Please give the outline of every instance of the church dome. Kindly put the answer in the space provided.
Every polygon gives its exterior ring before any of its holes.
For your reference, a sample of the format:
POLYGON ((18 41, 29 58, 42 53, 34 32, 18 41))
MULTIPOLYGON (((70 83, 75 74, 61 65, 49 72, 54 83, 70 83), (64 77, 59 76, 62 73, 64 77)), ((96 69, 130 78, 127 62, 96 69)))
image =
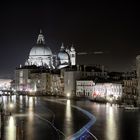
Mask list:
POLYGON ((52 52, 50 48, 48 47, 37 45, 38 46, 34 46, 31 50, 30 52, 30 56, 47 56, 52 55, 52 52))
POLYGON ((37 44, 37 45, 32 48, 29 55, 32 56, 48 56, 52 55, 52 52, 50 48, 49 47, 45 47, 45 40, 41 30, 40 29, 40 34, 38 35, 37 44))
POLYGON ((61 60, 69 60, 69 56, 67 52, 59 52, 58 54, 58 58, 61 60))
POLYGON ((58 54, 58 59, 61 60, 69 60, 69 55, 65 50, 63 44, 62 45, 60 51, 58 54))

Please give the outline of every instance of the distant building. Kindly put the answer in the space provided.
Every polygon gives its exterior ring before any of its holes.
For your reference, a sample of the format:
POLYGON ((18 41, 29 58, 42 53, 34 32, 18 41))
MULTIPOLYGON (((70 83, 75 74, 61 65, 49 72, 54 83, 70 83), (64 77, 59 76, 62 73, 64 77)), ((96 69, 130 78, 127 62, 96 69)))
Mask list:
POLYGON ((63 95, 63 90, 62 92, 61 84, 60 71, 53 71, 49 73, 47 79, 47 94, 54 95, 63 95))
POLYGON ((16 69, 15 72, 15 89, 16 91, 27 92, 44 92, 42 93, 46 92, 47 88, 47 74, 50 72, 45 69, 40 68, 35 66, 21 66, 21 67, 16 69))
POLYGON ((131 79, 127 79, 123 80, 123 98, 124 102, 131 104, 133 104, 134 101, 135 103, 138 98, 138 92, 137 91, 138 83, 137 79, 133 78, 131 79))
POLYGON ((51 94, 63 94, 64 92, 64 75, 60 74, 60 72, 60 70, 65 68, 66 67, 71 67, 76 65, 76 52, 74 47, 72 45, 69 50, 69 48, 65 48, 63 42, 59 52, 57 54, 53 54, 51 49, 46 44, 44 36, 41 30, 38 36, 36 44, 30 51, 29 56, 25 63, 26 64, 17 68, 16 68, 15 72, 14 87, 16 91, 27 92, 39 92, 51 94), (59 72, 55 72, 58 71, 59 71, 59 72))
POLYGON ((27 91, 31 89, 32 87, 31 86, 31 82, 30 78, 31 76, 31 72, 32 72, 37 68, 35 67, 19 67, 21 68, 17 68, 15 71, 15 87, 16 91, 27 91))
MULTIPOLYGON (((78 90, 76 86, 76 81, 81 80, 82 82, 82 79, 86 79, 88 81, 91 79, 95 79, 95 81, 100 78, 101 79, 106 79, 107 77, 107 72, 95 66, 78 65, 77 65, 77 67, 72 67, 66 68, 66 70, 64 72, 64 94, 67 95, 68 93, 72 96, 75 96, 80 94, 79 91, 80 93, 79 89, 80 91, 80 85, 78 88, 78 90), (76 91, 77 89, 78 91, 78 92, 76 91)), ((83 93, 81 94, 85 94, 87 93, 83 93)))
POLYGON ((10 79, 0 79, 0 90, 10 90, 11 86, 11 84, 12 80, 10 79))
POLYGON ((76 80, 80 79, 82 76, 82 71, 74 71, 70 70, 72 71, 68 70, 70 71, 65 71, 64 74, 64 94, 67 95, 69 94, 71 96, 77 96, 75 95, 76 93, 76 80))
POLYGON ((51 47, 46 46, 44 35, 43 35, 41 30, 40 29, 40 34, 38 36, 36 44, 31 50, 29 54, 29 58, 26 60, 25 65, 28 66, 36 65, 37 66, 41 66, 45 67, 49 69, 60 69, 65 67, 70 66, 76 65, 76 52, 74 47, 73 46, 69 49, 64 47, 63 42, 59 52, 57 53, 59 54, 53 54, 50 48, 51 47))
POLYGON ((88 97, 92 96, 92 95, 94 92, 95 83, 91 80, 77 80, 76 83, 76 96, 81 97, 88 97))
POLYGON ((63 95, 64 91, 64 88, 62 84, 60 74, 60 70, 51 70, 51 71, 41 67, 33 66, 21 66, 21 67, 16 69, 15 72, 15 90, 18 92, 28 93, 41 94, 59 95, 63 95))
POLYGON ((122 95, 122 84, 112 83, 97 83, 95 86, 94 95, 93 93, 92 98, 97 98, 101 97, 104 98, 109 101, 112 100, 116 100, 121 99, 122 95))
POLYGON ((136 71, 133 71, 129 72, 123 73, 123 78, 122 82, 123 88, 123 96, 122 98, 123 102, 130 104, 134 104, 134 103, 136 104, 138 97, 138 91, 137 89, 138 85, 138 81, 136 73, 136 71))
POLYGON ((117 100, 121 99, 122 95, 122 86, 121 84, 111 83, 94 83, 94 81, 90 80, 91 81, 83 80, 77 80, 76 85, 76 96, 81 97, 88 97, 89 99, 98 100, 103 99, 108 101, 113 100, 117 100))
POLYGON ((138 103, 140 106, 140 56, 139 54, 136 58, 136 68, 137 76, 138 84, 137 88, 138 94, 138 103))

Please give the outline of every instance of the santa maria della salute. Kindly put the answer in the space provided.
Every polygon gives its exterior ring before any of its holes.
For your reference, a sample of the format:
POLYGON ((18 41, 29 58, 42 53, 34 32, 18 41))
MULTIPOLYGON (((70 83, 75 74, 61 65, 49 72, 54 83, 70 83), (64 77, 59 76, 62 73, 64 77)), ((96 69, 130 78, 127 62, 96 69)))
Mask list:
POLYGON ((42 30, 41 29, 37 39, 36 45, 30 50, 29 57, 26 61, 25 64, 25 66, 30 66, 34 65, 38 67, 42 67, 41 66, 45 67, 49 69, 60 69, 68 66, 72 66, 76 65, 76 52, 74 47, 72 46, 69 48, 65 48, 63 42, 62 44, 58 53, 59 54, 53 54, 51 50, 46 44, 44 36, 42 32, 42 30))

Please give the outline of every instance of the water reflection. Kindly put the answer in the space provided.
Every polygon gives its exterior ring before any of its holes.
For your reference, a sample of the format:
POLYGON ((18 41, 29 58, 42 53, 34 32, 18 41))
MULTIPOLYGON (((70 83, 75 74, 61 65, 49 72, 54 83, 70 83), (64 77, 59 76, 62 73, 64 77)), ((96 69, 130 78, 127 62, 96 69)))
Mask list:
POLYGON ((23 96, 21 94, 19 98, 20 100, 20 104, 22 104, 23 100, 23 96))
POLYGON ((35 102, 35 98, 33 97, 28 97, 27 101, 28 103, 28 112, 27 110, 28 115, 27 128, 26 126, 27 133, 31 136, 28 138, 27 139, 31 140, 29 139, 34 139, 34 130, 33 132, 34 128, 33 126, 34 124, 34 112, 35 102))
POLYGON ((7 132, 6 136, 6 140, 16 140, 16 132, 15 119, 13 116, 10 116, 7 128, 6 129, 7 132))
MULTIPOLYGON (((138 119, 138 138, 140 138, 140 119, 138 119)), ((140 118, 140 113, 139 113, 138 117, 139 116, 138 118, 140 118)))
POLYGON ((117 136, 116 132, 116 128, 115 117, 116 117, 118 116, 114 116, 114 110, 113 106, 110 106, 110 104, 107 104, 106 107, 106 114, 107 118, 106 123, 106 134, 107 140, 116 140, 117 136))
POLYGON ((69 100, 67 100, 66 105, 65 119, 64 122, 64 134, 67 136, 72 135, 74 131, 73 128, 73 118, 71 105, 71 101, 69 100))
POLYGON ((1 98, 3 105, 3 109, 7 112, 8 112, 14 109, 16 103, 16 99, 15 96, 2 96, 1 98))

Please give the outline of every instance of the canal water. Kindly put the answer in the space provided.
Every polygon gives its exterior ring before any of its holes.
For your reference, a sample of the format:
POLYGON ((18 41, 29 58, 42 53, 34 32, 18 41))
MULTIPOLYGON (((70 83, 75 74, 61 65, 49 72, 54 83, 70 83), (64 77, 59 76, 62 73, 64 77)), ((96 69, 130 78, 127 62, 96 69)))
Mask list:
MULTIPOLYGON (((4 95, 3 100, 5 110, 11 111, 12 115, 8 119, 5 125, 5 140, 15 140, 18 138, 21 140, 36 140, 41 139, 56 140, 58 139, 57 135, 62 135, 61 132, 67 137, 71 136, 79 130, 86 124, 91 120, 81 111, 71 106, 79 107, 87 111, 91 114, 96 117, 96 120, 92 126, 90 127, 88 135, 90 134, 90 136, 84 137, 83 136, 83 140, 93 139, 104 140, 140 140, 140 110, 131 111, 120 108, 116 105, 104 104, 95 103, 87 100, 77 101, 68 100, 59 98, 52 98, 49 102, 47 97, 37 97, 17 96, 19 97, 14 96, 10 97, 4 95), (54 125, 57 129, 61 131, 59 134, 57 132, 53 127, 50 127, 49 120, 53 126, 54 125), (56 102, 62 102, 62 105, 56 102), (16 134, 19 132, 20 136, 16 134)), ((59 140, 65 138, 60 136, 59 140)))
POLYGON ((100 140, 140 140, 140 110, 124 110, 123 108, 119 108, 117 105, 103 104, 95 103, 88 101, 78 101, 74 103, 77 105, 86 110, 87 110, 91 113, 96 117, 96 121, 92 128, 89 130, 100 140))

